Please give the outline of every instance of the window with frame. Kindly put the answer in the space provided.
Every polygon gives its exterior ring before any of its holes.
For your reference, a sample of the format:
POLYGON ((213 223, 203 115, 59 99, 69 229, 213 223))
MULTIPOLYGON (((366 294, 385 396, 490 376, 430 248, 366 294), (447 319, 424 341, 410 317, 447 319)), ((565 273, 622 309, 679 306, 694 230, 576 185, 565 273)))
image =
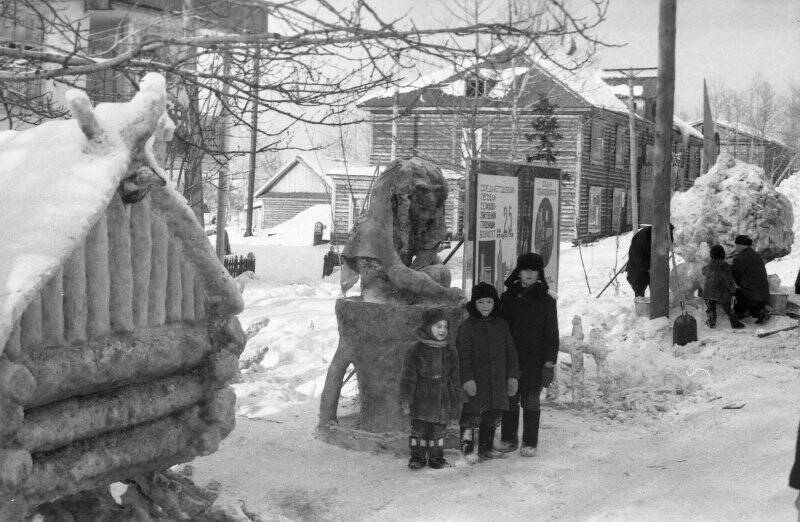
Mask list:
POLYGON ((591 146, 590 155, 591 163, 602 165, 603 161, 604 147, 604 129, 603 122, 599 120, 595 120, 592 124, 591 131, 591 146))
POLYGON ((615 168, 624 168, 626 164, 627 151, 626 142, 627 144, 626 135, 626 126, 618 125, 616 129, 615 158, 615 168))

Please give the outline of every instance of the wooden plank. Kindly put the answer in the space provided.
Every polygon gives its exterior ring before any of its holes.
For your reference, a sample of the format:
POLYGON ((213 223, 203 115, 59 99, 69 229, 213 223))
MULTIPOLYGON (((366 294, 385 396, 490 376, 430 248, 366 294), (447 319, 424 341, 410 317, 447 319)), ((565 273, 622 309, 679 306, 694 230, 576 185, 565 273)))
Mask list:
POLYGON ((42 344, 45 346, 59 346, 64 344, 64 322, 63 299, 63 280, 62 271, 60 268, 44 286, 41 294, 42 298, 42 344))
POLYGON ((134 327, 141 328, 147 326, 152 247, 151 226, 151 201, 149 196, 131 206, 130 232, 132 245, 131 255, 133 279, 133 297, 132 302, 134 327))
POLYGON ((131 248, 130 219, 129 211, 122 201, 120 195, 116 193, 109 204, 107 211, 109 258, 110 271, 113 275, 110 280, 110 320, 111 330, 115 332, 129 332, 133 330, 133 278, 131 248))
POLYGON ((110 330, 109 302, 110 298, 110 278, 108 258, 108 234, 106 217, 104 213, 94 226, 87 237, 85 252, 86 257, 85 261, 87 285, 87 335, 89 339, 109 334, 110 330))
POLYGON ((85 341, 87 337, 87 293, 85 247, 81 243, 70 256, 64 266, 64 276, 63 280, 64 290, 64 330, 65 338, 68 343, 79 343, 85 341))

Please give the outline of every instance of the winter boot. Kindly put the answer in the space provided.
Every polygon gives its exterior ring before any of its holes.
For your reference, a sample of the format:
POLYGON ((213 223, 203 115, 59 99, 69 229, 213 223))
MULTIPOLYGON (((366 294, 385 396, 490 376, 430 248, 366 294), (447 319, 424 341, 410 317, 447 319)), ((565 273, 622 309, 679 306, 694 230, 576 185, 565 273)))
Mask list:
POLYGON ((517 405, 512 405, 511 409, 503 412, 501 427, 501 439, 496 448, 499 452, 511 452, 516 450, 519 444, 518 439, 518 433, 520 409, 517 405))
POLYGON ((739 320, 738 315, 734 312, 732 312, 729 316, 730 323, 732 328, 735 329, 740 329, 745 327, 745 325, 739 320))
POLYGON ((503 453, 494 449, 494 438, 496 430, 496 425, 489 425, 481 424, 479 430, 479 439, 478 454, 481 460, 503 458, 503 453))
POLYGON ((440 469, 447 465, 447 462, 444 457, 444 437, 439 439, 430 439, 427 441, 429 450, 428 466, 434 469, 440 469))
POLYGON ((716 310, 712 311, 708 311, 707 314, 707 318, 706 325, 710 328, 714 328, 716 324, 717 318, 716 310))
POLYGON ((475 433, 476 429, 469 427, 461 427, 460 432, 460 445, 462 454, 465 456, 472 454, 474 451, 474 441, 475 433))
POLYGON ((762 324, 766 323, 769 319, 770 316, 766 308, 762 307, 757 313, 756 315, 756 319, 755 324, 761 325, 762 324))
POLYGON ((541 411, 535 411, 523 410, 523 428, 522 447, 520 451, 520 456, 530 457, 535 456, 538 443, 538 437, 541 411))
POLYGON ((410 458, 408 463, 408 467, 415 470, 423 468, 427 462, 427 449, 425 443, 426 443, 425 439, 421 439, 413 436, 409 437, 410 458))

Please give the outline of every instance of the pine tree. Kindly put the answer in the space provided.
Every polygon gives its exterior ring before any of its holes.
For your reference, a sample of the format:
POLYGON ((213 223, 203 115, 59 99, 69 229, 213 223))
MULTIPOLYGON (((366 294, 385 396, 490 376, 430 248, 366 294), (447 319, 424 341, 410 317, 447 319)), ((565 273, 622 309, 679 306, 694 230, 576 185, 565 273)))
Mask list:
POLYGON ((555 141, 563 137, 558 131, 558 122, 554 114, 555 105, 550 102, 545 94, 539 93, 539 100, 533 108, 535 115, 531 123, 535 132, 524 134, 527 141, 533 143, 533 154, 526 157, 528 162, 536 160, 548 163, 555 163, 557 152, 554 151, 555 141))

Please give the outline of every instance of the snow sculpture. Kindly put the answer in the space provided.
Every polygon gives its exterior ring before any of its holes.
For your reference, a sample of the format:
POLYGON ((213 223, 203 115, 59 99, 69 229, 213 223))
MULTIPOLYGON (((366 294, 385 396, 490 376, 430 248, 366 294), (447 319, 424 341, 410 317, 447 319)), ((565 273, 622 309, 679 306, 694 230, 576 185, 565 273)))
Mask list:
POLYGON ((329 368, 320 403, 319 425, 321 434, 327 437, 337 422, 337 409, 343 380, 348 367, 352 362, 358 378, 360 414, 357 428, 372 432, 385 432, 407 428, 408 420, 401 412, 398 398, 399 376, 405 351, 415 340, 423 311, 433 306, 444 306, 450 321, 450 341, 455 342, 456 327, 465 312, 461 304, 463 297, 460 288, 450 288, 450 273, 438 257, 439 245, 445 235, 444 204, 449 190, 439 167, 415 157, 393 161, 377 180, 371 193, 368 211, 357 219, 343 254, 341 287, 344 293, 361 277, 362 296, 353 298, 339 299, 335 305, 340 337, 338 347, 329 368))
POLYGON ((71 91, 67 101, 76 119, 50 122, 20 133, 0 134, 0 182, 8 188, 0 193, 0 225, 22 231, 5 242, 0 264, 0 378, 0 520, 24 520, 40 504, 91 490, 106 489, 111 482, 133 480, 150 483, 156 473, 198 455, 211 453, 233 428, 235 395, 228 384, 236 377, 245 337, 235 315, 244 307, 237 286, 218 260, 203 231, 184 199, 166 182, 153 154, 154 141, 168 137, 171 123, 165 113, 166 97, 163 77, 149 73, 141 82, 141 91, 127 104, 101 104, 93 109, 84 93, 71 91))
POLYGON ((574 401, 577 393, 581 397, 585 388, 585 381, 584 354, 591 354, 595 362, 598 378, 605 373, 608 350, 601 328, 591 328, 589 336, 589 340, 585 341, 581 316, 575 315, 572 320, 572 331, 570 336, 561 337, 559 345, 559 351, 569 354, 571 358, 570 375, 572 395, 574 401))
POLYGON ((341 288, 344 294, 360 277, 363 301, 413 304, 423 302, 457 303, 464 297, 460 289, 450 287, 450 273, 438 256, 439 246, 445 237, 444 203, 448 193, 448 186, 440 169, 430 162, 417 158, 394 160, 377 179, 370 196, 369 209, 357 219, 342 254, 341 288))
POLYGON ((718 157, 715 165, 705 174, 696 179, 693 186, 685 192, 673 194, 671 205, 671 222, 675 225, 674 236, 674 251, 685 261, 673 268, 670 278, 673 300, 684 299, 692 295, 703 283, 701 268, 708 261, 710 245, 721 244, 729 255, 733 252, 735 236, 742 234, 749 235, 754 240, 753 248, 767 262, 786 255, 790 252, 794 237, 792 229, 794 221, 791 203, 786 197, 775 189, 759 167, 745 163, 723 153, 718 157))

